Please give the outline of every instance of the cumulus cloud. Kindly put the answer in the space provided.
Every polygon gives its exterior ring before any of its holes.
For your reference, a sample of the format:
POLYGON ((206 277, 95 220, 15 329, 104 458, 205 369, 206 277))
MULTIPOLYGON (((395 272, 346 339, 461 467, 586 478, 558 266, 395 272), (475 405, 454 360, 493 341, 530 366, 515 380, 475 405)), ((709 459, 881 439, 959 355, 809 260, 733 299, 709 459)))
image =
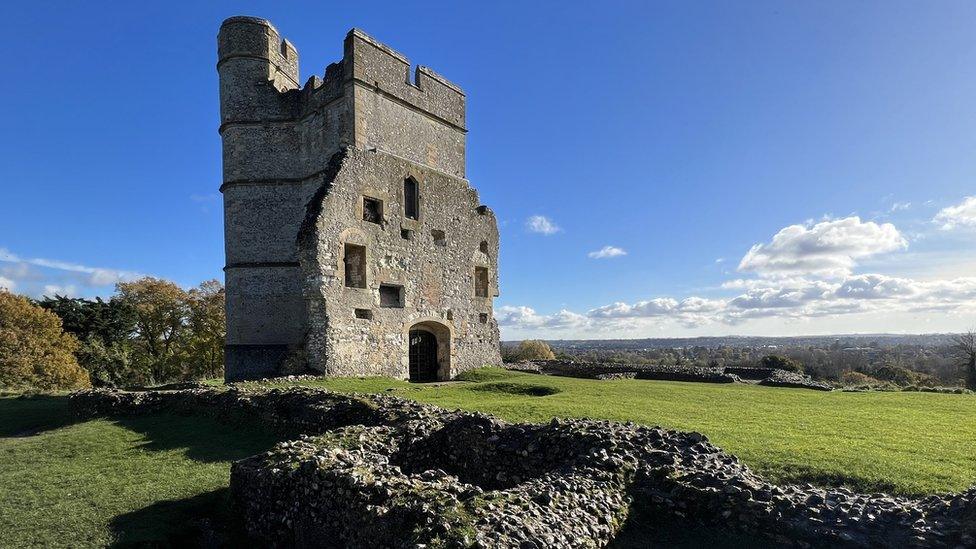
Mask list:
MULTIPOLYGON (((880 254, 898 251, 907 247, 908 242, 893 224, 867 221, 853 216, 786 227, 776 233, 769 242, 754 245, 741 260, 738 270, 756 275, 725 281, 720 287, 730 294, 720 298, 695 296, 678 299, 666 295, 628 302, 618 301, 593 308, 582 314, 564 309, 552 315, 540 314, 528 306, 502 307, 496 312, 501 326, 538 332, 556 332, 591 333, 595 331, 638 333, 677 325, 692 328, 708 325, 732 326, 758 319, 780 319, 791 322, 818 318, 868 314, 875 318, 891 315, 925 312, 943 315, 970 315, 976 312, 976 276, 925 280, 874 273, 854 273, 859 261, 880 254)), ((965 202, 951 209, 953 223, 961 224, 960 216, 966 211, 965 202)))
POLYGON ((595 318, 624 318, 665 316, 674 312, 679 305, 678 301, 672 298, 656 298, 650 300, 640 301, 633 304, 629 304, 622 302, 618 302, 593 309, 588 312, 588 316, 595 318))
POLYGON ((554 223, 551 219, 541 215, 533 215, 526 220, 526 228, 531 232, 547 235, 551 235, 561 231, 561 228, 554 223))
POLYGON ((523 328, 540 328, 563 329, 583 326, 587 320, 585 316, 564 309, 552 315, 538 315, 534 309, 524 306, 502 306, 495 310, 495 318, 500 326, 523 328))
POLYGON ((608 245, 598 250, 587 253, 589 258, 597 259, 612 258, 627 255, 627 253, 624 249, 614 246, 608 245))
POLYGON ((962 227, 976 227, 976 196, 967 197, 959 204, 944 208, 937 213, 932 222, 940 225, 943 230, 950 230, 962 227))
POLYGON ((892 223, 879 224, 871 221, 863 222, 856 216, 839 219, 823 221, 815 224, 791 225, 779 231, 769 243, 754 245, 741 260, 738 269, 743 272, 753 272, 761 276, 779 276, 814 275, 826 277, 841 277, 851 273, 858 260, 879 254, 907 248, 907 241, 892 223))
POLYGON ((867 313, 883 314, 922 311, 963 312, 976 310, 976 276, 939 280, 919 280, 875 274, 850 275, 840 280, 813 280, 801 278, 757 280, 750 284, 740 286, 743 291, 738 295, 720 300, 694 296, 679 300, 669 297, 661 297, 629 303, 616 302, 589 310, 584 316, 565 309, 554 315, 541 315, 528 307, 502 307, 498 314, 500 325, 526 329, 548 329, 585 328, 589 330, 619 328, 647 322, 660 323, 674 322, 689 328, 711 324, 734 325, 753 319, 768 318, 799 319, 867 313))

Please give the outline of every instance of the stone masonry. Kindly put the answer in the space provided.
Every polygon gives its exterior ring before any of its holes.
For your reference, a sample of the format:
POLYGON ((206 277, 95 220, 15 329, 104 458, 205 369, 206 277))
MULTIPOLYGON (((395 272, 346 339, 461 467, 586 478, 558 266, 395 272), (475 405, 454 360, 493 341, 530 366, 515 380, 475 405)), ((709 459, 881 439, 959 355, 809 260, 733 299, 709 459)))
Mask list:
POLYGON ((465 178, 465 95, 461 89, 422 65, 411 76, 409 59, 354 28, 345 38, 343 60, 328 66, 323 77, 313 76, 301 87, 297 50, 266 19, 233 17, 223 22, 218 37, 224 198, 227 306, 226 376, 227 381, 283 375, 307 369, 325 375, 383 375, 419 381, 445 380, 468 368, 500 363, 497 326, 491 311, 497 294, 498 231, 495 216, 465 178))

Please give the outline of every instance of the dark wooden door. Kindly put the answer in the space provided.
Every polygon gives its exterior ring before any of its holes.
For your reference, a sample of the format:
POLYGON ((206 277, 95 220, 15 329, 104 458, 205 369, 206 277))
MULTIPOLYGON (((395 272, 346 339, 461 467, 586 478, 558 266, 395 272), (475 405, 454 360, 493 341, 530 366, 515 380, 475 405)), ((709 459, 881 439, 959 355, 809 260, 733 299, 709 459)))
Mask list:
POLYGON ((438 368, 437 357, 437 340, 433 333, 425 330, 410 330, 409 335, 409 376, 411 382, 429 382, 436 381, 438 368))

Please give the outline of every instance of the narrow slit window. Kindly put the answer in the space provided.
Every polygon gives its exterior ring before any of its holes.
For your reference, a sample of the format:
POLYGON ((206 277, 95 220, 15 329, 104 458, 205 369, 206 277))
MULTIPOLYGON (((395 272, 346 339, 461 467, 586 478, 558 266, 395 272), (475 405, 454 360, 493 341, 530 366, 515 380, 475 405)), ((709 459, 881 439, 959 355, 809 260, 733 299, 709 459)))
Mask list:
POLYGON ((344 245, 344 253, 343 258, 345 287, 366 288, 366 247, 348 243, 344 245))
POLYGON ((381 200, 363 196, 363 220, 374 223, 381 224, 383 217, 383 204, 381 200))
POLYGON ((387 308, 403 308, 403 287, 397 285, 381 284, 379 289, 380 299, 380 306, 387 308))
POLYGON ((419 190, 417 181, 410 177, 404 180, 404 214, 406 218, 417 220, 419 217, 419 190))
POLYGON ((489 291, 489 280, 488 269, 484 267, 475 267, 475 297, 488 297, 489 291))

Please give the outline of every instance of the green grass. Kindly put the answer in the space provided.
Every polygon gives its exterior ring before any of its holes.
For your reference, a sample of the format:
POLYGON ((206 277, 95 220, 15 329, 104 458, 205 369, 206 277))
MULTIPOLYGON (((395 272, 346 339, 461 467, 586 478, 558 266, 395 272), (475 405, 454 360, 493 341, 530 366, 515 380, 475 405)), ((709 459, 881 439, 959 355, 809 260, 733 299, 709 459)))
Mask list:
MULTIPOLYGON (((717 444, 776 481, 842 483, 860 490, 882 490, 908 494, 963 490, 976 480, 976 396, 920 393, 832 393, 741 385, 725 385, 626 380, 596 381, 522 374, 485 368, 465 375, 465 382, 421 385, 380 378, 321 380, 302 384, 342 391, 392 394, 442 406, 490 412, 512 421, 546 421, 553 417, 593 417, 701 431, 717 444)), ((181 546, 194 536, 196 522, 205 517, 233 539, 235 530, 228 504, 229 463, 272 446, 275 437, 255 427, 237 428, 199 417, 164 415, 116 420, 74 421, 64 396, 0 397, 0 529, 3 547, 128 545, 151 542, 181 546)), ((647 546, 647 530, 629 525, 621 546, 647 546)), ((664 538, 664 546, 699 546, 702 539, 664 538)))
POLYGON ((600 381, 535 375, 484 368, 462 376, 468 383, 420 385, 380 378, 321 380, 301 384, 341 391, 384 392, 448 408, 460 408, 491 413, 511 421, 545 422, 554 417, 585 417, 634 422, 702 432, 717 445, 741 458, 749 466, 776 482, 810 482, 823 485, 845 485, 859 490, 914 494, 963 490, 976 482, 976 396, 904 392, 823 392, 800 389, 774 388, 743 384, 717 384, 629 380, 600 381), (553 390, 554 394, 533 397, 553 390))
POLYGON ((0 529, 3 547, 37 546, 64 547, 140 544, 152 541, 179 544, 179 540, 193 530, 192 521, 207 517, 216 523, 227 523, 229 462, 265 450, 275 441, 260 429, 236 429, 204 418, 164 415, 113 421, 99 420, 73 424, 65 397, 0 398, 0 529))

